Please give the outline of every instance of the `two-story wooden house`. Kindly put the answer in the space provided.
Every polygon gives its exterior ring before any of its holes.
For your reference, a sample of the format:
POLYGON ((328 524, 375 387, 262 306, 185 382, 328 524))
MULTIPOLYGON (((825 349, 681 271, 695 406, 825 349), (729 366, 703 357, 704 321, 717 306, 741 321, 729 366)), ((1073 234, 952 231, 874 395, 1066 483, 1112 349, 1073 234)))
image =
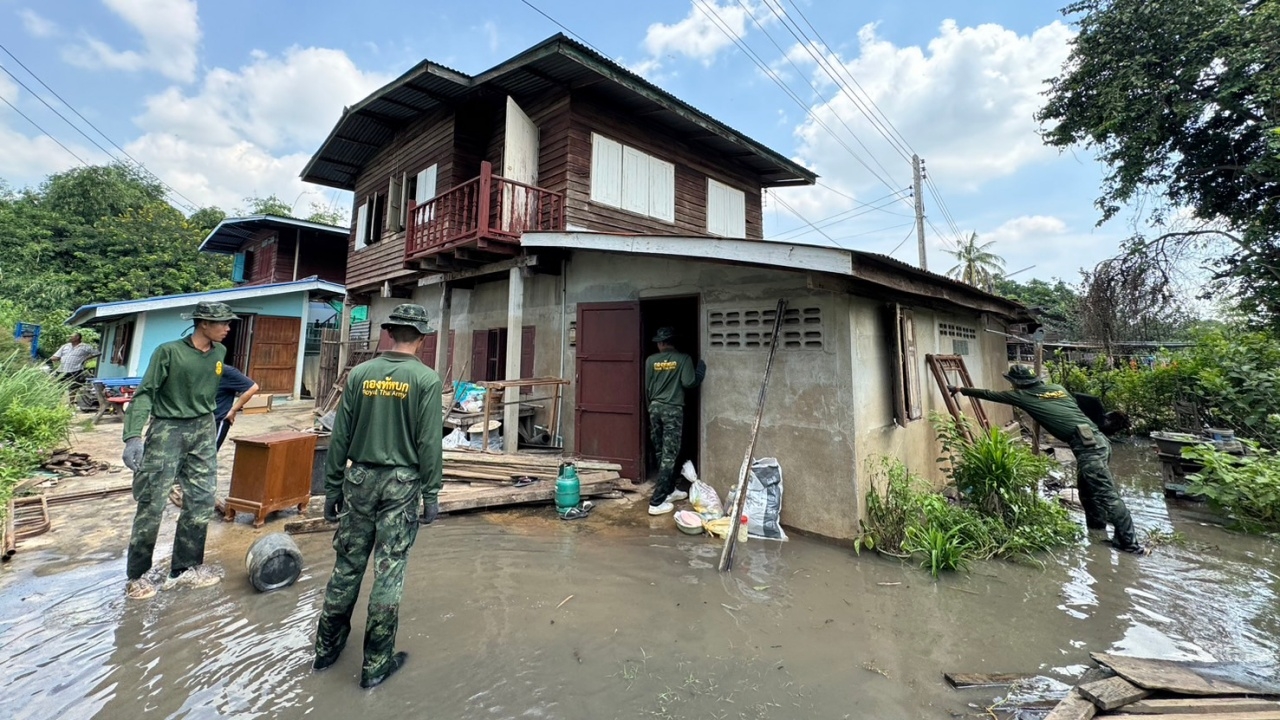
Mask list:
MULTIPOLYGON (((375 327, 395 305, 410 298, 431 308, 439 331, 428 359, 445 375, 474 381, 556 376, 573 383, 559 414, 565 450, 619 461, 634 479, 647 475, 642 365, 657 327, 673 326, 681 349, 708 362, 708 379, 687 408, 685 450, 703 475, 723 490, 736 476, 751 427, 777 299, 790 301, 757 455, 778 457, 787 478, 783 520, 793 528, 837 538, 852 538, 868 484, 862 469, 877 454, 901 456, 918 472, 935 475, 936 442, 923 414, 944 404, 923 378, 926 352, 965 354, 978 382, 998 383, 1004 367, 1004 337, 993 332, 1023 313, 1019 305, 880 255, 762 240, 762 192, 768 188, 812 184, 815 174, 566 37, 559 35, 473 77, 426 60, 346 111, 302 174, 304 180, 355 192, 346 277, 350 305, 367 304, 375 327)), ((515 425, 516 404, 507 405, 507 425, 515 425)), ((550 422, 545 401, 538 420, 550 422)))

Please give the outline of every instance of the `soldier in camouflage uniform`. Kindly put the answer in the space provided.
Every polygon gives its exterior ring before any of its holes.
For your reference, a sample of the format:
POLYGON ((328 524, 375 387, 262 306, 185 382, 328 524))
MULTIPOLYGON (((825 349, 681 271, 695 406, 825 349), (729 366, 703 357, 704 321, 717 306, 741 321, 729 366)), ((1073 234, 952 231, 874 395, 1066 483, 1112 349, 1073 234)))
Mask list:
POLYGON ((1026 412, 1053 436, 1070 445, 1077 462, 1078 490, 1086 516, 1086 523, 1090 529, 1105 529, 1108 522, 1114 526, 1113 545, 1126 552, 1142 553, 1143 549, 1137 540, 1131 515, 1119 494, 1109 467, 1111 447, 1106 437, 1081 409, 1076 399, 1063 386, 1043 383, 1027 366, 1013 365, 1005 376, 1014 386, 1015 390, 1002 392, 973 388, 949 387, 950 392, 1018 407, 1026 412))
POLYGON ((183 492, 184 504, 177 525, 168 586, 181 585, 200 587, 217 583, 220 577, 203 563, 207 526, 213 514, 216 468, 213 415, 226 349, 221 343, 236 317, 224 303, 200 302, 193 314, 183 316, 195 321, 193 335, 160 345, 154 352, 125 417, 123 462, 133 473, 133 497, 138 502, 128 549, 126 594, 134 600, 154 596, 157 587, 145 576, 152 567, 152 558, 168 490, 176 482, 183 492), (141 436, 150 418, 145 444, 141 436))
POLYGON ((645 384, 650 424, 650 442, 659 462, 659 474, 648 510, 650 515, 660 515, 674 510, 673 501, 683 500, 688 495, 676 489, 675 464, 680 452, 684 415, 685 391, 698 387, 705 378, 706 365, 701 360, 695 366, 689 355, 677 351, 673 345, 674 331, 669 326, 658 330, 653 340, 659 350, 645 360, 645 384))
POLYGON ((374 556, 374 575, 365 630, 361 687, 373 688, 399 669, 407 659, 407 653, 394 651, 407 554, 415 541, 419 524, 431 524, 438 514, 438 494, 442 484, 442 382, 436 372, 419 361, 417 354, 429 330, 426 311, 420 305, 404 304, 396 307, 383 325, 396 344, 376 358, 355 367, 349 375, 333 428, 325 470, 325 518, 340 523, 332 543, 337 555, 318 624, 313 667, 319 671, 335 664, 350 634, 352 614, 371 550, 374 556), (420 517, 417 510, 419 496, 424 506, 420 517))

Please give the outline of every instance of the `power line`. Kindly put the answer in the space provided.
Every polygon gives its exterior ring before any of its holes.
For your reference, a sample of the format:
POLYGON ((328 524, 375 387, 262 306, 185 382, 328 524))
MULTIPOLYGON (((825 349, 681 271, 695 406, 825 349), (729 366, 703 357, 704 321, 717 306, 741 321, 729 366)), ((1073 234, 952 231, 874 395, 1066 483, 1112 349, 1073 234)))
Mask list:
POLYGON ((42 128, 40 125, 20 110, 7 99, 0 95, 0 101, 2 101, 20 116, 26 120, 44 135, 49 138, 65 151, 85 166, 90 166, 85 160, 71 150, 50 133, 42 128))
POLYGON ((848 250, 848 248, 809 221, 780 197, 775 196, 775 199, 785 208, 799 219, 807 224, 824 237, 840 248, 848 250))
POLYGON ((886 254, 891 256, 891 255, 902 247, 907 241, 915 231, 914 223, 909 224, 911 227, 906 235, 901 242, 886 254))
MULTIPOLYGON (((167 183, 130 154, 82 114, 69 102, 60 95, 4 45, 0 43, 0 48, 42 86, 110 144, 116 148, 138 167, 171 193, 184 201, 190 211, 196 211, 199 206, 167 183)), ((34 91, 8 69, 0 65, 0 68, 65 122, 103 152, 114 159, 118 159, 67 118, 46 100, 34 91)))
POLYGON ((599 54, 607 57, 607 54, 597 48, 583 37, 574 32, 551 16, 534 5, 528 0, 520 0, 526 5, 570 35, 586 45, 599 54))
MULTIPOLYGON (((790 66, 803 78, 805 75, 791 59, 790 54, 784 50, 768 31, 755 17, 743 0, 736 0, 756 26, 774 46, 790 66)), ((892 179, 893 175, 878 159, 839 114, 832 110, 836 118, 868 155, 885 174, 892 179)), ((773 15, 781 21, 784 27, 790 31, 781 15, 766 1, 765 4, 773 15)), ((806 82, 817 96, 825 102, 829 102, 812 82, 806 78, 806 82)), ((843 86, 837 82, 837 90, 843 90, 843 86)), ((796 37, 793 31, 791 36, 796 37)), ((800 38, 796 38, 798 43, 800 38)))
POLYGON ((740 40, 714 13, 707 10, 701 0, 693 0, 694 6, 701 12, 756 64, 758 68, 786 93, 811 119, 823 129, 859 163, 878 180, 892 191, 896 190, 891 183, 883 178, 846 143, 789 87, 779 80, 777 76, 750 47, 740 40))
MULTIPOLYGON (((900 141, 902 147, 906 150, 907 154, 915 154, 906 139, 883 112, 847 68, 841 63, 835 64, 863 94, 873 109, 877 112, 889 129, 900 141)), ((796 2, 792 0, 791 5, 809 28, 822 46, 827 49, 831 47, 825 40, 810 21, 796 2)), ((776 0, 780 5, 780 0, 776 0)))
MULTIPOLYGON (((883 205, 870 207, 865 209, 859 208, 850 209, 818 220, 813 223, 817 227, 829 227, 870 213, 874 211, 881 210, 897 202, 897 197, 883 205)), ((798 232, 801 236, 808 231, 803 228, 795 228, 781 233, 773 240, 783 240, 787 236, 798 232)), ((901 217, 911 217, 904 214, 885 211, 889 214, 901 217)))

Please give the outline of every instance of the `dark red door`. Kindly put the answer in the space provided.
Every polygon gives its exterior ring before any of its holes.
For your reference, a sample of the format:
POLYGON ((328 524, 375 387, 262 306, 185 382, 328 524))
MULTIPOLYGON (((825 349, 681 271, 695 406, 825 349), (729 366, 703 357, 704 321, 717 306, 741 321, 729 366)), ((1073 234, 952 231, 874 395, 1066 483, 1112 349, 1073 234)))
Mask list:
POLYGON ((641 383, 640 310, 638 302, 581 304, 577 305, 575 449, 583 457, 616 462, 622 465, 622 476, 642 482, 643 446, 641 435, 641 383))

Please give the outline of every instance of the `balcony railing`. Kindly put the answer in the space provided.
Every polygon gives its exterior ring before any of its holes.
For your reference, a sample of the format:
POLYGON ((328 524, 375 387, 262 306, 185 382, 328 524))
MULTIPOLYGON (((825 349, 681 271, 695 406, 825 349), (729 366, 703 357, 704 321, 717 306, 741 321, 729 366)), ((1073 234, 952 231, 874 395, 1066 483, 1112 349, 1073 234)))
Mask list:
POLYGON ((470 247, 502 254, 514 254, 523 232, 535 230, 564 230, 564 200, 561 194, 493 175, 491 163, 482 162, 480 176, 459 185, 420 205, 410 204, 406 231, 405 260, 410 261, 460 248, 470 247))

